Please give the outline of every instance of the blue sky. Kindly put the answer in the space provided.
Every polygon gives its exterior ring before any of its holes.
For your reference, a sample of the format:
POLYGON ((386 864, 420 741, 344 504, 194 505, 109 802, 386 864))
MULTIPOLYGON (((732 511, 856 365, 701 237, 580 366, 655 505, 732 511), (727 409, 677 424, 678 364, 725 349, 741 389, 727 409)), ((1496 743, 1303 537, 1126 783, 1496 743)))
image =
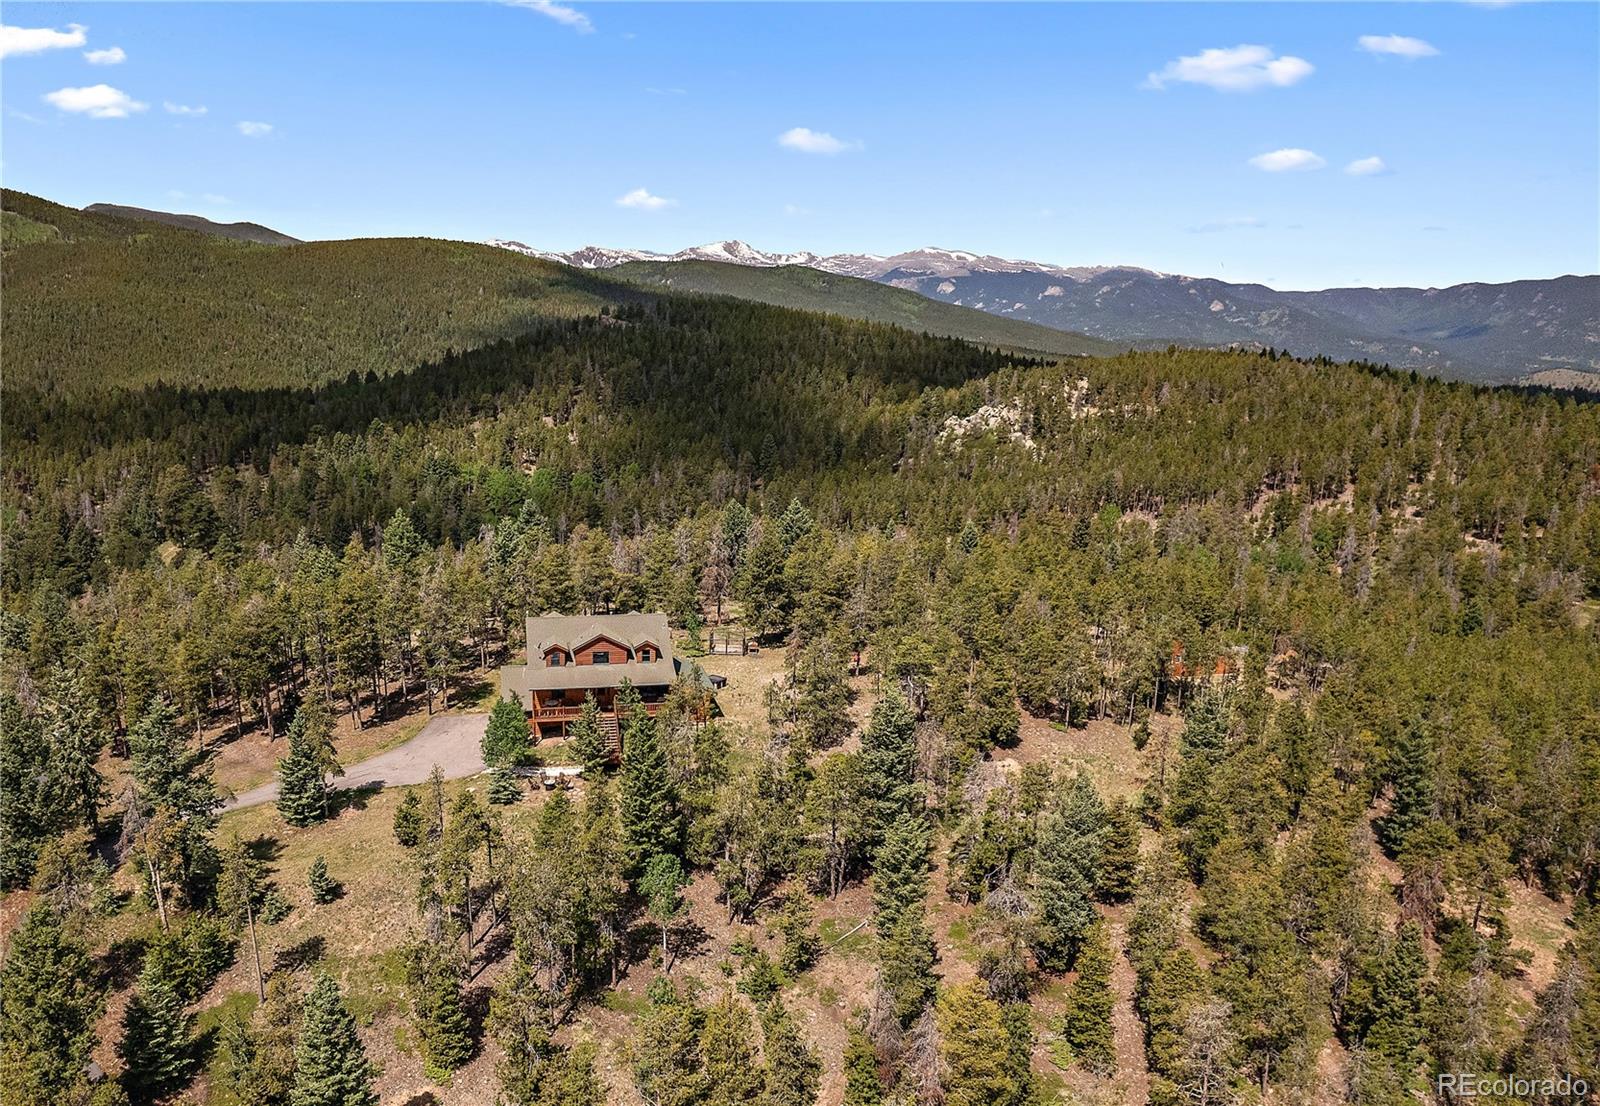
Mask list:
POLYGON ((1287 288, 1507 280, 1600 270, 1600 4, 1485 4, 590 4, 532 0, 525 4, 5 4, 0 170, 5 184, 77 206, 103 200, 261 222, 305 238, 396 235, 515 239, 551 249, 594 243, 668 250, 733 236, 767 249, 888 253, 930 244, 1072 264, 1124 263, 1287 288))

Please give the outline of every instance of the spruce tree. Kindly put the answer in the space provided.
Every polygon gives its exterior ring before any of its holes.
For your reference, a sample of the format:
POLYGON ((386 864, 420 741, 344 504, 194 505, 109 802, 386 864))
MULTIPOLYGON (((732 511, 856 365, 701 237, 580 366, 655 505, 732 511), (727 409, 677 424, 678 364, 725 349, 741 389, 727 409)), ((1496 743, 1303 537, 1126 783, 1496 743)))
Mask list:
POLYGON ((1403 1076, 1409 1076, 1417 1063, 1424 1036, 1423 1001, 1428 965, 1422 946, 1421 929, 1414 923, 1406 923, 1389 946, 1379 964, 1372 986, 1372 1003, 1362 1038, 1365 1046, 1386 1056, 1403 1076))
POLYGON ((141 975, 124 1011, 122 1037, 118 1045, 118 1053, 124 1064, 122 1082, 130 1100, 136 1105, 152 1102, 182 1087, 189 1077, 191 1042, 188 1019, 182 1002, 173 985, 148 966, 141 975))
POLYGON ((1107 809, 1095 884, 1097 896, 1106 903, 1122 903, 1130 899, 1136 886, 1140 856, 1141 834, 1137 812, 1124 799, 1117 799, 1107 809))
POLYGON ((904 911, 890 928, 879 933, 878 950, 880 965, 880 986, 889 997, 895 1014, 903 1026, 909 1026, 933 997, 937 984, 932 972, 935 959, 935 950, 931 933, 927 930, 923 908, 919 905, 904 911))
POLYGON ((528 756, 530 748, 530 730, 523 707, 513 699, 498 698, 491 711, 481 744, 484 763, 491 768, 514 767, 523 763, 528 756))
POLYGON ((342 890, 339 884, 329 874, 325 858, 319 855, 313 861, 308 871, 308 883, 313 902, 319 905, 327 904, 338 898, 342 890))
POLYGON ((818 1096, 822 1066, 818 1056, 801 1035, 793 1019, 784 1008, 781 1001, 774 1001, 765 1012, 763 1050, 765 1062, 764 1089, 759 1106, 813 1106, 818 1096))
POLYGON ((588 692, 585 697, 579 716, 569 724, 568 733, 572 752, 583 766, 585 777, 597 780, 609 765, 610 757, 605 745, 601 731, 601 714, 593 692, 588 692))
POLYGON ((296 715, 288 730, 286 755, 278 762, 279 788, 277 806, 282 817, 291 825, 299 827, 309 826, 325 819, 328 813, 328 792, 317 747, 318 735, 312 732, 310 715, 303 707, 296 715))
POLYGON ((1041 965, 1057 972, 1071 967, 1079 944, 1096 917, 1091 899, 1100 858, 1105 812, 1091 782, 1082 773, 1062 791, 1043 824, 1038 841, 1034 885, 1038 911, 1034 941, 1041 965))
POLYGON ((303 1022, 296 1057, 295 1081, 288 1106, 377 1106, 378 1098, 372 1087, 374 1071, 358 1035, 354 1018, 342 998, 337 983, 329 976, 319 975, 305 1001, 303 1022))
POLYGON ((706 1010, 700 1036, 700 1048, 704 1061, 704 1073, 709 1093, 702 1101, 708 1106, 750 1106, 763 1089, 762 1067, 757 1063, 754 1047, 755 1028, 749 1010, 729 992, 706 1010))
POLYGON ((853 1025, 849 1027, 844 1062, 845 1085, 843 1106, 881 1106, 884 1101, 884 1089, 879 1073, 876 1053, 869 1038, 859 1026, 853 1025))
POLYGON ((1078 975, 1067 992, 1059 1025, 1059 1037, 1071 1051, 1073 1060, 1096 1074, 1107 1075, 1114 1069, 1115 1058, 1111 1017, 1115 999, 1111 986, 1113 955, 1103 923, 1097 923, 1089 930, 1077 962, 1078 975))
POLYGON ((1412 833, 1434 817, 1434 761, 1432 743, 1421 725, 1414 723, 1404 729, 1390 755, 1388 777, 1392 784, 1393 793, 1389 812, 1377 821, 1379 843, 1392 857, 1402 851, 1412 833))
POLYGON ((420 1039, 425 1067, 432 1078, 443 1079, 470 1059, 474 1052, 471 1022, 465 1008, 462 990, 463 968, 452 946, 426 941, 413 946, 408 956, 408 979, 411 990, 414 1023, 420 1039))
POLYGON ((928 831, 925 820, 918 815, 902 814, 891 824, 875 858, 873 880, 873 899, 876 925, 880 935, 893 927, 903 914, 921 909, 928 887, 928 831))
POLYGON ((915 778, 917 758, 916 747, 916 718, 898 689, 891 689, 874 707, 867 727, 862 735, 863 786, 871 804, 871 842, 877 843, 895 819, 919 809, 921 796, 915 778))
POLYGON ((421 799, 414 787, 408 787, 395 811, 394 820, 394 833, 397 841, 406 848, 414 848, 421 842, 426 828, 426 817, 423 811, 421 799))
POLYGON ((95 1021, 101 1006, 101 996, 93 984, 92 963, 84 946, 64 928, 61 920, 47 904, 39 901, 30 909, 11 938, 4 965, 0 972, 0 1100, 34 1106, 54 1103, 77 1079, 95 1041, 95 1021))
POLYGON ((664 751, 659 742, 656 724, 641 707, 635 707, 626 718, 623 734, 623 751, 619 799, 619 811, 623 846, 629 870, 637 875, 652 857, 677 851, 680 839, 680 824, 675 795, 664 751))
POLYGON ((492 804, 502 806, 515 804, 522 798, 523 788, 516 774, 505 766, 497 766, 489 771, 488 801, 492 804))

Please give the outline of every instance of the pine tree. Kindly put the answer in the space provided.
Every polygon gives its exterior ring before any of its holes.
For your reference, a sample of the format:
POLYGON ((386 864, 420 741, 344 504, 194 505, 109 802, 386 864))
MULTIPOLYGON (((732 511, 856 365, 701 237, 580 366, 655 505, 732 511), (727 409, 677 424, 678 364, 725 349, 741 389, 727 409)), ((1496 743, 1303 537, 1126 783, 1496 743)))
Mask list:
POLYGON ((377 1106, 378 1098, 372 1087, 374 1069, 358 1036, 354 1019, 342 998, 337 983, 329 976, 319 975, 305 1001, 303 1022, 296 1057, 295 1081, 289 1100, 290 1106, 377 1106))
POLYGON ((426 817, 424 813, 420 796, 413 787, 408 787, 395 811, 394 820, 394 833, 398 842, 407 849, 416 847, 422 840, 426 827, 426 817))
POLYGON ((517 1106, 532 1106, 541 1099, 544 1086, 550 1075, 552 1061, 560 1052, 550 1038, 552 998, 539 983, 536 971, 519 955, 514 960, 510 970, 494 990, 490 999, 488 1027, 503 1056, 496 1071, 503 1096, 517 1106))
POLYGON ((1378 820, 1377 829, 1380 843, 1392 857, 1403 850, 1411 833, 1434 817, 1434 760, 1432 743, 1422 726, 1414 723, 1403 730, 1390 755, 1388 775, 1394 789, 1389 812, 1378 820))
POLYGON ((124 1011, 122 1037, 117 1048, 124 1065, 122 1083, 131 1101, 137 1105, 154 1101, 182 1087, 189 1077, 191 1043, 188 1019, 181 1000, 172 985, 148 966, 141 975, 136 988, 124 1011))
POLYGON ((709 1086, 703 1070, 700 1030, 705 1014, 697 1005, 679 995, 667 979, 659 978, 648 991, 649 1005, 636 1021, 634 1038, 630 1043, 634 1082, 646 1102, 668 1106, 696 1106, 704 1102, 709 1086))
POLYGON ((568 732, 572 751, 582 765, 587 778, 598 779, 609 765, 610 757, 605 745, 601 731, 601 714, 593 692, 585 693, 585 698, 578 717, 569 724, 568 732))
POLYGON ((301 1000, 291 978, 281 974, 274 977, 267 989, 266 997, 251 1016, 237 1012, 220 1027, 220 1045, 224 1082, 244 1106, 286 1106, 295 1082, 295 1048, 301 1020, 301 1000))
POLYGON ((622 840, 629 870, 638 874, 653 856, 677 852, 681 830, 675 795, 664 752, 659 742, 656 724, 641 707, 635 707, 627 715, 623 732, 623 749, 619 801, 622 840))
POLYGON ((51 812, 47 784, 50 776, 49 751, 37 719, 23 708, 16 696, 8 691, 0 691, 0 890, 25 886, 32 874, 39 850, 61 820, 59 812, 51 812))
POLYGON ((801 1035, 793 1019, 778 1001, 774 1001, 765 1013, 763 1050, 765 1062, 764 1089, 760 1099, 760 1106, 814 1106, 819 1091, 822 1066, 818 1056, 801 1035))
POLYGON ((1140 854, 1141 835, 1137 812, 1124 799, 1117 799, 1107 809, 1096 880, 1096 894, 1103 902, 1121 903, 1130 900, 1136 886, 1140 854))
POLYGON ((845 1085, 843 1106, 881 1106, 884 1101, 883 1085, 879 1073, 876 1053, 866 1033, 858 1026, 852 1025, 849 1029, 844 1059, 845 1085))
POLYGON ((467 1062, 475 1052, 471 1023, 466 1010, 462 992, 463 968, 452 947, 429 941, 414 945, 408 954, 408 979, 411 990, 414 1023, 420 1039, 424 1063, 431 1077, 441 1080, 467 1062))
POLYGON ((893 928, 900 917, 908 912, 920 911, 928 890, 928 830, 923 817, 903 813, 889 827, 875 858, 873 880, 873 899, 876 925, 881 934, 893 928))
POLYGON ((264 869, 262 863, 252 857, 235 830, 222 850, 221 865, 217 886, 218 912, 237 929, 243 929, 248 935, 258 988, 258 999, 265 1001, 266 992, 256 924, 263 893, 264 869))
POLYGON ((1407 923, 1389 946, 1378 965, 1371 989, 1371 1007, 1365 1018, 1362 1039, 1365 1046, 1387 1057, 1402 1075, 1409 1076, 1418 1059, 1424 1036, 1423 997, 1428 965, 1423 949, 1420 928, 1414 923, 1407 923))
POLYGON ((1107 1075, 1114 1071, 1115 1057, 1111 1017, 1114 1003, 1111 979, 1113 956, 1103 923, 1097 923, 1088 931, 1077 964, 1078 975, 1067 992, 1059 1025, 1060 1038, 1070 1050, 1074 1060, 1096 1074, 1107 1075))
POLYGON ((1016 1102, 1021 1091, 1009 1062, 1011 1041, 999 1005, 983 995, 978 984, 969 983, 950 987, 941 995, 936 1005, 943 1075, 942 1082, 947 1106, 1003 1106, 1016 1102))
POLYGON ((703 1101, 709 1106, 748 1106, 763 1090, 763 1075, 753 1047, 755 1030, 749 1010, 728 993, 706 1010, 700 1036, 700 1047, 704 1060, 704 1075, 710 1092, 703 1101))
POLYGON ((916 718, 898 689, 891 689, 874 707, 867 727, 862 736, 863 786, 872 806, 872 842, 878 841, 896 819, 920 807, 920 790, 915 782, 917 757, 916 748, 916 718))
POLYGON ((880 965, 880 986, 889 997, 895 1014, 903 1026, 909 1026, 932 998, 936 989, 936 982, 932 973, 935 957, 933 939, 926 926, 923 910, 920 905, 903 912, 891 928, 879 935, 878 950, 880 965))
POLYGON ((1105 812, 1091 782, 1081 773, 1058 797, 1055 806, 1045 818, 1038 841, 1034 887, 1038 910, 1035 943, 1041 965, 1057 972, 1072 966, 1079 944, 1096 918, 1091 899, 1099 864, 1105 812))
POLYGON ((607 1088, 596 1072, 595 1061, 598 1047, 592 1042, 582 1042, 552 1059, 551 1068, 542 1085, 539 1106, 604 1106, 607 1101, 607 1088))
POLYGON ((277 804, 279 812, 290 825, 304 827, 324 820, 328 816, 329 796, 318 751, 319 735, 312 730, 312 714, 302 707, 291 723, 287 736, 288 748, 286 754, 278 763, 279 789, 277 804))
POLYGON ((530 730, 524 710, 514 699, 498 698, 491 711, 481 744, 484 763, 491 768, 516 766, 524 762, 530 750, 530 730))
POLYGON ((341 887, 329 874, 325 858, 319 855, 313 861, 309 869, 307 878, 313 902, 319 905, 327 904, 338 898, 341 892, 341 887))
POLYGON ((798 498, 792 498, 778 521, 777 527, 779 539, 787 553, 814 529, 815 523, 810 513, 798 498))
POLYGON ((783 941, 778 965, 786 975, 792 978, 811 967, 820 951, 820 941, 814 930, 815 913, 810 896, 801 891, 794 891, 787 896, 776 920, 776 928, 783 941))
POLYGON ((48 1106, 59 1101, 64 1092, 78 1079, 95 1040, 95 1022, 102 998, 93 985, 93 965, 84 946, 66 931, 58 915, 45 903, 38 901, 13 933, 0 978, 0 1100, 27 1106, 48 1106))

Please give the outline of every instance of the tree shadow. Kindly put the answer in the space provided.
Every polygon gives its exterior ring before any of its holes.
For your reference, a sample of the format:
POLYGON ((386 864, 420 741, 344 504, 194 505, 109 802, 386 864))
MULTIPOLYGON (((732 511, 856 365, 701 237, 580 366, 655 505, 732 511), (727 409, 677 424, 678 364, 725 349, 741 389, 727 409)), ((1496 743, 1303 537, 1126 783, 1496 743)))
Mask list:
MULTIPOLYGON (((709 942, 709 933, 695 920, 688 918, 680 921, 673 926, 669 938, 670 955, 674 966, 684 960, 697 957, 704 953, 709 942)), ((656 931, 658 940, 660 931, 656 931)))
POLYGON ((332 794, 332 817, 339 817, 345 810, 364 811, 371 799, 383 790, 384 782, 380 780, 361 784, 353 787, 335 789, 332 794))
POLYGON ((101 976, 111 990, 123 990, 130 986, 139 974, 146 946, 145 939, 129 937, 113 941, 99 960, 98 966, 101 976))
POLYGON ((439 1106, 439 1100, 433 1092, 429 1091, 425 1091, 411 1097, 404 1102, 402 1106, 439 1106))
POLYGON ((270 863, 278 859, 283 851, 283 845, 277 837, 269 834, 264 834, 245 841, 245 848, 250 858, 261 863, 270 863))
POLYGON ((320 936, 313 936, 290 947, 278 950, 274 957, 271 969, 272 974, 281 971, 291 973, 302 970, 321 960, 325 954, 326 941, 320 936))
POLYGON ((475 704, 487 696, 492 686, 489 680, 482 678, 473 678, 457 684, 454 688, 451 702, 458 708, 475 704))

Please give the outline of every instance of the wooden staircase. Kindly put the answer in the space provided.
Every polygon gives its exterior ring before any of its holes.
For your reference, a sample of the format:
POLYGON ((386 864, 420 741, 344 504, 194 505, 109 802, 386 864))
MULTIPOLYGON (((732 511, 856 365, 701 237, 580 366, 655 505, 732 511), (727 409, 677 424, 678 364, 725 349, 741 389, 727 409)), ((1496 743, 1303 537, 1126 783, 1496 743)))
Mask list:
POLYGON ((614 759, 620 759, 622 746, 619 722, 614 715, 604 715, 600 721, 600 728, 602 743, 608 754, 614 759))

